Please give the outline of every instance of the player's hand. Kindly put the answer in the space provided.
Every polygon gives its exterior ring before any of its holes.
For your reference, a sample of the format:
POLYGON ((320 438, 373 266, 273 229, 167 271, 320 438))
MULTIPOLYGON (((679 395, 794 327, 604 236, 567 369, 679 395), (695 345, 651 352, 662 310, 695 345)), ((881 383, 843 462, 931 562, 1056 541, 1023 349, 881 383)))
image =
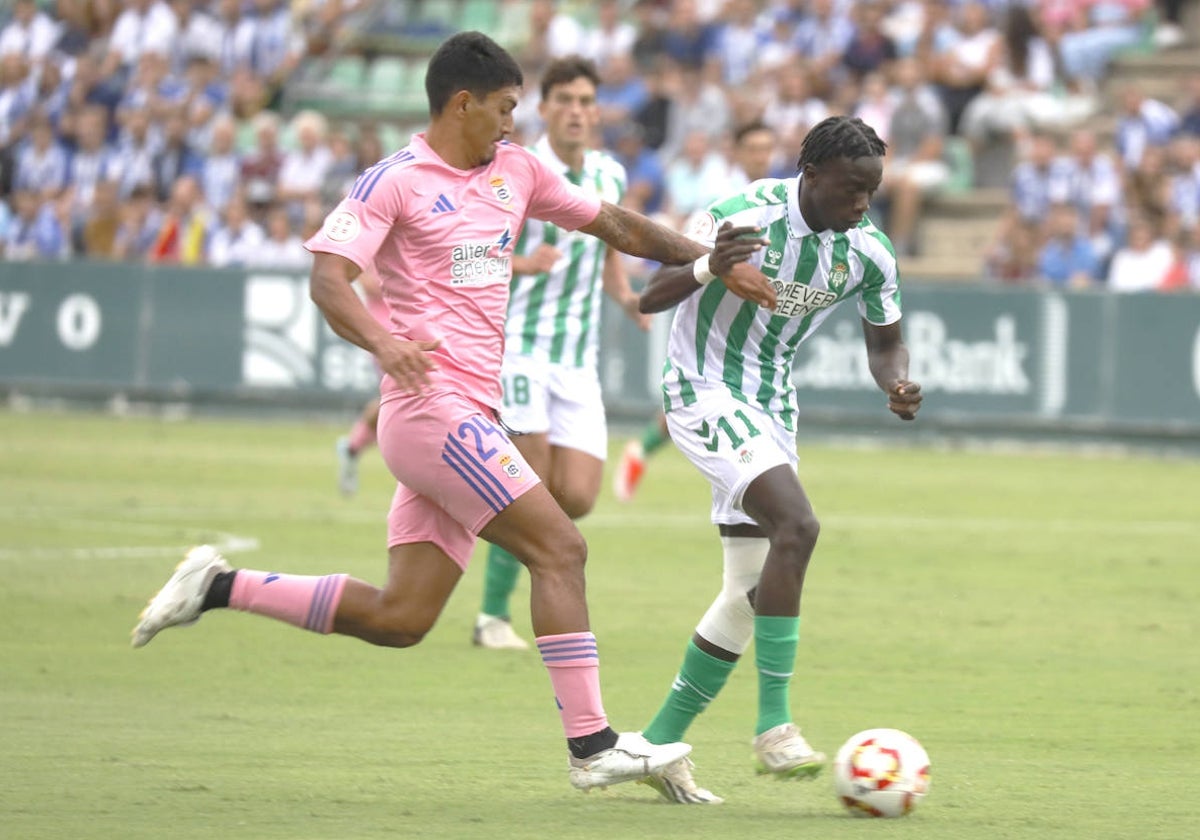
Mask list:
POLYGON ((376 358, 383 371, 394 379, 403 393, 421 393, 430 383, 429 372, 437 369, 437 364, 429 353, 441 345, 441 340, 427 341, 414 341, 394 340, 376 353, 376 358))
POLYGON ((534 274, 546 273, 552 270, 554 266, 561 257, 563 253, 553 246, 543 243, 527 256, 529 269, 527 273, 534 274))
POLYGON ((901 419, 908 421, 913 420, 920 407, 922 400, 919 383, 904 380, 898 380, 891 383, 887 389, 889 410, 901 419))
POLYGON ((639 312, 639 305, 640 295, 636 293, 632 293, 621 300, 620 305, 623 311, 629 319, 633 321, 643 332, 649 331, 653 320, 653 314, 639 312))
POLYGON ((721 277, 722 282, 733 293, 739 297, 757 304, 769 310, 774 310, 777 303, 776 293, 768 278, 757 268, 745 263, 740 263, 732 267, 729 272, 721 277))
POLYGON ((719 227, 713 249, 709 256, 709 271, 723 279, 735 265, 745 261, 768 244, 768 240, 761 237, 762 228, 752 226, 743 226, 735 227, 728 220, 719 227))

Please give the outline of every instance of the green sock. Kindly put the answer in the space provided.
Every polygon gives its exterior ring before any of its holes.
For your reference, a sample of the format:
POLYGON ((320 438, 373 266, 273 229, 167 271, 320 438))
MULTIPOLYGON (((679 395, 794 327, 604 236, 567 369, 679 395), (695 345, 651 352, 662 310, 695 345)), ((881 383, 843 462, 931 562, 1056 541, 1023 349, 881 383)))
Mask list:
POLYGON ((487 615, 509 617, 509 599, 514 589, 522 565, 512 554, 497 546, 491 545, 487 556, 483 597, 481 611, 487 615))
POLYGON ((725 684, 736 663, 719 659, 700 650, 691 639, 687 646, 682 666, 662 707, 642 734, 652 744, 664 744, 680 740, 692 722, 718 694, 725 684))
POLYGON ((756 735, 781 724, 791 721, 789 686, 794 668, 799 635, 799 617, 783 616, 764 616, 756 615, 754 619, 755 658, 759 676, 759 706, 756 735))
POLYGON ((644 429, 641 439, 644 454, 648 455, 660 448, 669 441, 669 436, 662 431, 659 421, 657 418, 644 429))

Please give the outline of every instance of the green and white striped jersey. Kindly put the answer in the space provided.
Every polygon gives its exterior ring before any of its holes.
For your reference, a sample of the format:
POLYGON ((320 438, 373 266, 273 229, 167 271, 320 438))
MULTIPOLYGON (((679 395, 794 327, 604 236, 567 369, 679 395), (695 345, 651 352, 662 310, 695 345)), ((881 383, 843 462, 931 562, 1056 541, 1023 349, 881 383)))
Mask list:
POLYGON ((737 400, 760 406, 793 432, 796 401, 791 369, 798 345, 811 336, 838 303, 855 297, 861 316, 874 325, 894 324, 901 316, 897 264, 891 242, 868 219, 845 233, 811 231, 798 209, 799 178, 755 181, 739 194, 716 201, 689 221, 688 236, 710 245, 714 242, 718 226, 728 219, 734 226, 757 225, 769 243, 749 260, 771 279, 779 301, 773 313, 734 295, 717 279, 679 304, 671 328, 663 379, 664 409, 696 402, 695 386, 721 383, 737 400))
MULTIPOLYGON (((536 275, 514 275, 511 284, 506 329, 506 351, 573 367, 596 366, 601 308, 602 274, 607 246, 603 241, 577 231, 566 231, 550 223, 529 218, 520 235, 514 253, 528 256, 542 243, 556 247, 563 254, 550 272, 536 275)), ((548 138, 543 136, 530 150, 543 161, 588 193, 611 203, 619 203, 626 189, 626 174, 623 166, 608 154, 593 149, 586 152, 581 173, 572 173, 551 148, 548 138)))

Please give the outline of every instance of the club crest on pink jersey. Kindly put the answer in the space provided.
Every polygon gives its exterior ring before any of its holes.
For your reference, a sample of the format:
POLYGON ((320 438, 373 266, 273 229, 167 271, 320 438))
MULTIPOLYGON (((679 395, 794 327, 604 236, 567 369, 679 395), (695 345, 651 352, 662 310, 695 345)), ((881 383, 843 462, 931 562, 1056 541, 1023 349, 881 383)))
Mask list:
POLYGON ((341 243, 348 243, 357 238, 361 232, 361 224, 356 215, 348 211, 343 210, 332 213, 327 217, 324 228, 325 235, 331 241, 341 243))
POLYGON ((500 202, 506 205, 511 203, 513 196, 512 192, 506 182, 502 177, 497 176, 490 179, 490 185, 495 196, 500 202))

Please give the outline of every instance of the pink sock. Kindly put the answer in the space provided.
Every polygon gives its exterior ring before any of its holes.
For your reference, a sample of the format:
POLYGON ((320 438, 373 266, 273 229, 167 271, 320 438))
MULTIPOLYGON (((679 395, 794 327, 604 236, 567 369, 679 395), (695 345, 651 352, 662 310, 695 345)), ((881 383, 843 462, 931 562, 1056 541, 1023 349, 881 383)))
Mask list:
POLYGON ((603 708, 600 688, 598 654, 594 635, 590 631, 537 637, 537 645, 549 674, 555 693, 566 736, 572 739, 592 734, 606 728, 609 724, 603 708))
POLYGON ((272 617, 302 628, 325 634, 332 632, 336 611, 348 576, 343 573, 318 577, 290 575, 240 569, 236 573, 231 590, 229 606, 235 609, 272 617))
POLYGON ((350 450, 356 455, 376 441, 377 437, 375 428, 360 419, 353 426, 348 439, 350 450))

